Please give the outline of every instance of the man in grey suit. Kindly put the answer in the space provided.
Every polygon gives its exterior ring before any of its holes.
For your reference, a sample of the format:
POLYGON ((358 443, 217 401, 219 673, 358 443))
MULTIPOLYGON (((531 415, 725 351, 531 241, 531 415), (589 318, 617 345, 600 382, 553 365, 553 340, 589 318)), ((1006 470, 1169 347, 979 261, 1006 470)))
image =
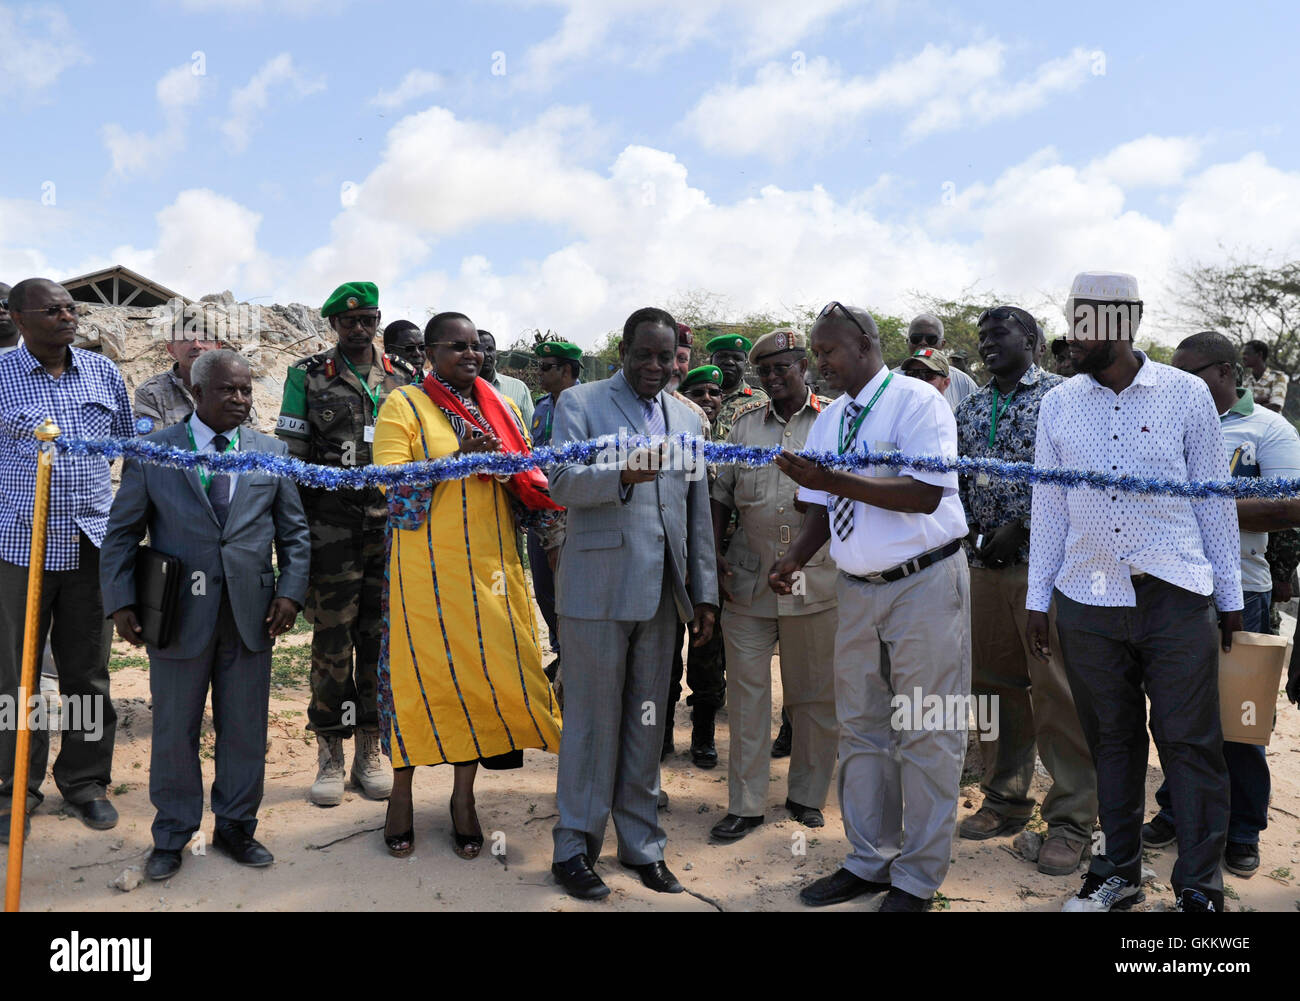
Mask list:
MULTIPOLYGON (((154 847, 145 871, 152 880, 166 880, 180 869, 183 849, 202 822, 203 794, 198 745, 207 692, 211 683, 216 747, 216 776, 210 799, 216 822, 213 844, 244 866, 268 866, 274 858, 254 837, 264 781, 271 657, 274 638, 291 628, 306 594, 311 537, 295 483, 263 472, 213 473, 171 468, 127 459, 100 558, 103 607, 111 610, 120 636, 137 645, 144 643, 136 612, 135 560, 138 544, 147 530, 154 549, 180 560, 182 581, 175 628, 166 647, 148 647, 154 716, 149 795, 157 812, 152 828, 154 847), (280 572, 277 582, 270 560, 274 545, 280 572)), ((256 451, 287 455, 285 443, 242 426, 251 405, 252 385, 249 365, 236 352, 217 349, 197 359, 190 376, 197 407, 190 419, 148 436, 147 441, 199 452, 256 451)))
MULTIPOLYGON (((567 532, 556 570, 556 600, 561 648, 565 651, 565 720, 559 756, 553 874, 566 891, 581 899, 600 899, 611 891, 594 871, 611 811, 617 833, 619 860, 658 892, 682 892, 682 886, 664 864, 665 834, 658 821, 659 766, 677 618, 690 623, 696 647, 711 637, 718 601, 708 487, 702 460, 673 448, 661 465, 655 452, 607 455, 590 464, 558 465, 550 475, 551 496, 567 508, 567 532)), ((644 307, 627 318, 619 351, 623 369, 606 380, 572 387, 559 399, 552 438, 554 445, 612 435, 705 435, 699 416, 664 390, 674 369, 677 340, 676 320, 662 309, 644 307)))

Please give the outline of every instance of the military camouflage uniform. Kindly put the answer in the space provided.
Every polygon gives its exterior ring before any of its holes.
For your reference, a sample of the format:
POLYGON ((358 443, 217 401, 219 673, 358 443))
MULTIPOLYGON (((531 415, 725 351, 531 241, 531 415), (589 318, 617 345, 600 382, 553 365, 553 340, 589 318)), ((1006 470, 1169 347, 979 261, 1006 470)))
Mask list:
MULTIPOLYGON (((195 404, 192 396, 180 377, 179 364, 175 363, 170 369, 154 376, 137 386, 134 395, 133 411, 137 421, 137 431, 142 435, 185 421, 194 411, 195 404), (147 431, 142 425, 146 419, 151 423, 147 431)), ((250 407, 250 413, 243 425, 255 429, 258 425, 258 417, 255 407, 250 407)))
POLYGON ((726 441, 741 409, 755 403, 768 401, 770 397, 762 390, 753 388, 743 381, 736 389, 725 396, 713 425, 713 440, 720 442, 726 441))
MULTIPOLYGON (((386 502, 381 489, 335 490, 299 487, 310 527, 312 551, 309 583, 304 614, 313 627, 308 730, 350 737, 355 727, 377 732, 377 668, 382 630, 381 606, 385 569, 386 502)), ((400 360, 376 351, 364 388, 337 347, 295 362, 288 371, 276 434, 286 442, 292 455, 309 463, 357 468, 371 464, 371 445, 365 430, 373 427, 376 408, 370 394, 378 390, 380 404, 394 388, 409 383, 411 368, 400 360)))

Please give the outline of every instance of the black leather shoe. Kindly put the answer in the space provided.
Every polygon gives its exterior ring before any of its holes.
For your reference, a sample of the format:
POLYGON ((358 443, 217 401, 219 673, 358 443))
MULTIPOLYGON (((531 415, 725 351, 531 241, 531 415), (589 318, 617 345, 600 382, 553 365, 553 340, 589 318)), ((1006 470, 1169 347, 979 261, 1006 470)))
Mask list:
POLYGON ((922 898, 913 895, 896 887, 891 887, 880 908, 880 912, 921 912, 926 910, 930 902, 929 898, 922 898))
POLYGON ((118 822, 118 813, 107 798, 101 797, 84 803, 73 803, 69 802, 65 804, 65 812, 77 817, 89 828, 97 830, 108 830, 116 826, 118 822))
MULTIPOLYGON (((10 812, 0 813, 0 845, 5 845, 9 844, 10 838, 10 829, 12 816, 10 812)), ((25 816, 24 821, 24 841, 30 836, 31 826, 30 810, 25 816)))
POLYGON ((170 878, 180 871, 182 863, 182 851, 162 849, 155 847, 152 851, 146 863, 145 874, 151 881, 162 881, 170 878))
POLYGON ((724 818, 712 827, 710 831, 710 836, 717 839, 727 841, 740 839, 764 823, 764 817, 747 817, 731 814, 727 814, 724 818))
POLYGON ((775 759, 787 757, 792 753, 792 729, 789 719, 783 712, 782 723, 777 736, 772 743, 771 752, 771 757, 775 759))
POLYGON ((251 867, 263 867, 271 865, 274 860, 273 854, 251 836, 236 827, 214 830, 213 844, 239 864, 251 867))
POLYGON ((610 894, 610 889, 594 871, 586 855, 580 854, 562 862, 553 863, 551 870, 557 881, 569 895, 581 900, 595 900, 602 899, 610 894))
POLYGON ((809 828, 819 828, 825 826, 824 816, 819 809, 798 804, 788 798, 785 802, 786 808, 797 822, 809 828))
POLYGON ((657 892, 664 893, 679 893, 684 892, 684 888, 662 860, 650 863, 635 865, 623 862, 624 867, 637 873, 645 886, 657 892))
POLYGON ((869 893, 882 893, 891 890, 891 884, 874 882, 862 879, 845 868, 840 868, 834 874, 821 878, 803 889, 799 894, 801 902, 809 906, 824 906, 844 902, 869 893))
POLYGON ((718 765, 718 756, 715 745, 714 726, 715 709, 711 707, 695 706, 692 712, 693 724, 690 751, 693 764, 702 769, 712 769, 718 765))

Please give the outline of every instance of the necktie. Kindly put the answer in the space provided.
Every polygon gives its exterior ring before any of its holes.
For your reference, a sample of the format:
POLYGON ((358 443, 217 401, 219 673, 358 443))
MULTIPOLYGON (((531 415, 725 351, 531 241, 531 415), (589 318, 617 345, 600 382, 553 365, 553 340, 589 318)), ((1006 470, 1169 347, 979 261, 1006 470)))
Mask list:
POLYGON ((662 414, 656 398, 649 399, 639 398, 647 426, 647 434, 652 436, 657 435, 662 436, 666 434, 666 428, 662 414))
MULTIPOLYGON (((837 537, 842 541, 846 541, 853 532, 853 501, 849 499, 836 497, 829 497, 832 503, 833 527, 837 537)), ((845 421, 850 428, 863 409, 861 405, 855 402, 850 402, 846 408, 845 421)), ((852 449, 851 441, 846 447, 852 449)))
MULTIPOLYGON (((209 500, 221 526, 225 526, 230 506, 230 475, 223 473, 217 473, 210 479, 208 494, 209 500)), ((224 453, 230 444, 229 440, 223 435, 217 434, 213 439, 212 443, 215 451, 219 454, 224 453)))

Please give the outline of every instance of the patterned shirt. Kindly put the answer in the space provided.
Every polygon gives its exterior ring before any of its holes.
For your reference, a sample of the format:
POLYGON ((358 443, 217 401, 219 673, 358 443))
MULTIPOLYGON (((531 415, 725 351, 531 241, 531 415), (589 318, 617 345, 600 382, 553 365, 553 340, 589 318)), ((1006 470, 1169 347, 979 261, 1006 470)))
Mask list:
MULTIPOLYGON (((131 403, 121 374, 111 361, 92 351, 69 347, 69 362, 59 379, 53 379, 24 344, 0 359, 0 531, 0 559, 21 566, 28 566, 36 482, 37 452, 33 431, 47 416, 56 422, 63 438, 129 438, 135 435, 131 403)), ((75 570, 79 565, 79 534, 84 534, 97 546, 102 544, 113 497, 109 462, 102 457, 59 455, 53 464, 45 567, 47 571, 75 570)))
POLYGON ((1275 406, 1281 407, 1285 405, 1289 381, 1288 376, 1282 372, 1265 368, 1264 373, 1258 378, 1247 368, 1243 382, 1244 387, 1252 392, 1255 402, 1260 405, 1275 406))
MULTIPOLYGON (((1039 409, 1044 394, 1065 380, 1031 364, 1009 397, 997 394, 998 417, 993 445, 989 442, 995 402, 996 381, 992 380, 962 401, 956 410, 959 455, 977 458, 994 458, 1011 462, 1033 462, 1039 409)), ((1012 522, 1029 523, 1032 495, 1031 486, 1026 482, 980 475, 960 476, 959 493, 971 530, 988 537, 994 529, 1012 522)), ((1027 535, 1014 563, 1023 564, 1029 561, 1029 543, 1027 535)), ((972 548, 967 543, 967 554, 971 567, 985 567, 972 548)))
MULTIPOLYGON (((1232 498, 1189 499, 1037 482, 1033 487, 1030 556, 1026 608, 1047 612, 1054 587, 1073 600, 1094 606, 1136 607, 1131 575, 1145 572, 1194 593, 1213 596, 1220 612, 1243 608, 1238 522, 1232 498)), ((1227 480, 1227 453, 1216 407, 1203 380, 1135 353, 1142 364, 1132 383, 1117 395, 1088 374, 1066 380, 1042 398, 1036 438, 1035 465, 1176 480, 1227 480)))

